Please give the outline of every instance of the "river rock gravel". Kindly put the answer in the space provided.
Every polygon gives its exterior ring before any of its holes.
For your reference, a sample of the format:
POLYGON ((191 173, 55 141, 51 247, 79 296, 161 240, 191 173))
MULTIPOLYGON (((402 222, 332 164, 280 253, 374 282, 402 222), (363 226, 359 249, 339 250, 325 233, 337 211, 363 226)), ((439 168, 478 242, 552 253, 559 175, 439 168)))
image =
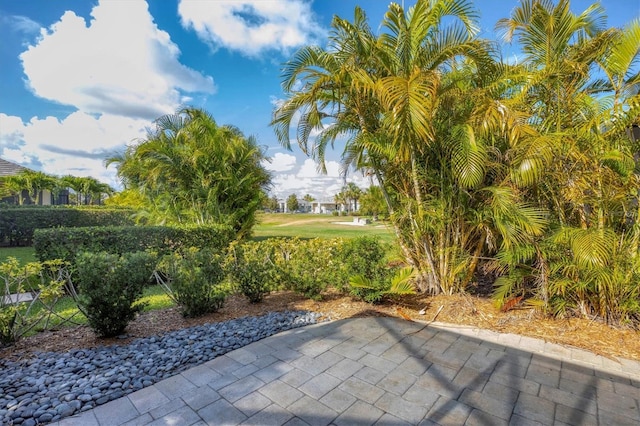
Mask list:
POLYGON ((248 344, 286 330, 316 323, 321 314, 307 311, 286 311, 269 313, 259 317, 245 317, 217 323, 191 327, 157 336, 139 339, 127 345, 116 345, 58 353, 54 352, 40 353, 34 358, 17 362, 0 360, 0 425, 32 425, 48 423, 90 409, 138 390, 248 344))

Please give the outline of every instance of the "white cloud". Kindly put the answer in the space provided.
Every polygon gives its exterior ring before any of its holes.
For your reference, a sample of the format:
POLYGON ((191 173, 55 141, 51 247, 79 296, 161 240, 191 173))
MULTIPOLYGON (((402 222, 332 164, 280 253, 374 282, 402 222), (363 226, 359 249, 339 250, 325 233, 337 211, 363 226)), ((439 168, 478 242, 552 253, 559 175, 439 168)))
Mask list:
POLYGON ((273 96, 270 96, 270 104, 276 108, 278 108, 282 106, 284 104, 285 100, 286 99, 279 98, 275 96, 271 95, 273 96))
MULTIPOLYGON (((102 160, 111 154, 121 150, 133 141, 146 136, 146 127, 149 123, 145 120, 104 114, 98 117, 78 111, 63 119, 48 117, 41 119, 35 117, 24 123, 20 118, 0 113, 0 157, 22 165, 56 175, 92 176, 117 188, 119 184, 115 174, 115 167, 105 168, 102 160)), ((281 199, 295 193, 301 198, 308 193, 318 200, 325 201, 332 201, 335 194, 339 192, 344 184, 339 162, 330 160, 326 162, 327 174, 319 174, 316 162, 300 154, 276 152, 272 157, 274 161, 263 165, 274 173, 273 182, 273 193, 281 199)), ((363 189, 369 186, 369 180, 358 173, 351 173, 346 180, 355 183, 363 189)))
MULTIPOLYGON (((326 161, 327 174, 318 173, 317 166, 313 160, 306 158, 302 164, 290 173, 278 173, 273 177, 274 193, 278 198, 286 199, 290 194, 295 194, 299 197, 309 194, 320 201, 332 201, 335 195, 341 190, 344 185, 344 178, 339 174, 340 164, 335 161, 326 161)), ((369 186, 369 179, 364 177, 360 173, 355 173, 347 177, 347 182, 353 182, 360 187, 364 189, 369 186)))
POLYGON ((265 162, 264 166, 267 170, 275 172, 283 172, 291 170, 295 167, 296 163, 296 158, 294 155, 282 153, 275 153, 271 158, 271 162, 265 162))
POLYGON ((61 120, 51 116, 41 119, 35 117, 25 124, 19 117, 9 116, 0 113, 0 157, 33 168, 40 169, 50 174, 59 175, 92 176, 114 186, 118 186, 113 167, 107 170, 103 163, 104 158, 122 149, 133 140, 145 136, 148 122, 144 120, 104 114, 97 118, 82 112, 76 112, 61 120))
POLYGON ((4 15, 0 17, 0 21, 3 25, 7 25, 10 29, 16 32, 25 34, 29 35, 38 33, 40 31, 41 25, 35 21, 25 16, 17 15, 4 15))
POLYGON ((161 115, 174 112, 182 100, 182 91, 193 92, 214 93, 215 87, 212 78, 201 74, 179 63, 180 50, 171 40, 167 32, 159 30, 148 10, 147 4, 144 0, 114 1, 101 0, 91 13, 92 18, 89 23, 71 11, 67 11, 60 20, 48 29, 42 29, 40 39, 20 55, 29 87, 38 96, 64 104, 74 106, 84 112, 154 119, 161 115))
POLYGON ((0 153, 4 149, 18 149, 23 143, 22 139, 24 126, 21 117, 9 116, 3 113, 0 113, 0 153))
POLYGON ((306 159, 300 168, 297 174, 298 178, 312 178, 320 176, 331 178, 341 178, 339 171, 340 171, 340 164, 335 161, 325 161, 325 163, 327 174, 320 174, 318 165, 314 160, 310 159, 306 159))
POLYGON ((266 51, 274 50, 286 53, 293 48, 311 43, 324 33, 312 12, 310 3, 302 0, 220 0, 209 2, 197 0, 181 0, 178 7, 178 13, 185 28, 192 28, 202 40, 214 47, 224 47, 249 56, 256 56, 266 51))

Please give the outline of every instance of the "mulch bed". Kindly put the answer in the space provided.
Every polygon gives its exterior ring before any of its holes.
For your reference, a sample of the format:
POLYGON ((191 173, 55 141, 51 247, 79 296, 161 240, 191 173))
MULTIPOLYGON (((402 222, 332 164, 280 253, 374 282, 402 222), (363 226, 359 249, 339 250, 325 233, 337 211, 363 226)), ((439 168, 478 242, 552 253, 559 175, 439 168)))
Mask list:
POLYGON ((295 310, 308 310, 322 313, 326 319, 334 320, 352 317, 371 316, 394 316, 407 320, 436 321, 482 328, 505 333, 513 333, 543 339, 550 342, 574 346, 611 358, 618 357, 640 360, 640 340, 637 330, 610 327, 600 322, 579 318, 561 320, 545 318, 532 309, 516 309, 506 312, 497 311, 490 300, 483 297, 466 295, 432 296, 416 295, 377 305, 368 304, 334 292, 326 293, 321 301, 313 301, 291 292, 278 292, 267 296, 262 303, 250 304, 242 296, 231 296, 219 312, 198 318, 184 319, 176 307, 143 313, 128 326, 126 335, 109 339, 97 338, 88 326, 73 327, 39 333, 21 340, 14 345, 0 349, 0 358, 15 360, 33 357, 36 352, 63 351, 116 344, 125 344, 136 338, 146 337, 201 324, 218 322, 245 316, 257 316, 272 311, 295 310))

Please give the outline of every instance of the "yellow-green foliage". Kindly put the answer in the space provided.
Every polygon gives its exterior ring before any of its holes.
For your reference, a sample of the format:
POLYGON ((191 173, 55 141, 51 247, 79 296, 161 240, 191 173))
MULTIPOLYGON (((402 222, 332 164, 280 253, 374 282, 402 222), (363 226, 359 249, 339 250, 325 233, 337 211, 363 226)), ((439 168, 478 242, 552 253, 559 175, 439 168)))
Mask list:
POLYGON ((415 278, 415 270, 409 266, 396 271, 392 277, 388 274, 372 279, 362 275, 356 275, 350 278, 351 295, 370 303, 376 303, 381 302, 384 298, 404 295, 415 294, 415 286, 413 282, 415 278))
POLYGON ((0 293, 0 343, 7 344, 13 342, 25 334, 42 321, 47 324, 47 318, 52 315, 53 307, 58 299, 63 296, 66 280, 65 265, 62 261, 32 262, 22 266, 16 258, 11 257, 5 262, 0 264, 0 282, 2 286, 0 293), (14 303, 8 295, 30 292, 33 299, 27 302, 14 303), (38 309, 43 306, 48 309, 38 309), (38 310, 36 314, 31 313, 38 310))
POLYGON ((188 317, 195 317, 215 312, 222 307, 229 289, 224 285, 225 273, 222 265, 223 259, 217 252, 205 249, 190 248, 182 253, 175 253, 164 257, 158 265, 158 270, 155 275, 160 284, 164 286, 169 296, 181 309, 183 316, 188 317))

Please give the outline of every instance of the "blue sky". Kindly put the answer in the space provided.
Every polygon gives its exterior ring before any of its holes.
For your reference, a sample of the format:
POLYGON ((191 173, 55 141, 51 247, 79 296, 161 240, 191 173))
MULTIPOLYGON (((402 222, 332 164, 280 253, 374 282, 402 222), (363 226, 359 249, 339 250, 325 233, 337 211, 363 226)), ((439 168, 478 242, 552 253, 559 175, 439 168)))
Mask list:
MULTIPOLYGON (((281 148, 268 124, 275 103, 284 96, 280 88, 280 67, 299 46, 312 43, 323 44, 333 15, 352 18, 355 5, 360 4, 366 11, 372 27, 377 28, 389 3, 382 0, 251 0, 125 0, 30 0, 26 1, 0 0, 0 157, 34 169, 57 175, 93 176, 114 186, 118 185, 114 167, 104 168, 103 158, 142 137, 154 118, 174 111, 182 105, 193 105, 208 110, 219 124, 231 124, 256 137, 273 161, 267 166, 274 174, 274 193, 281 197, 310 193, 317 198, 332 198, 343 184, 338 172, 339 148, 329 155, 328 176, 318 176, 315 164, 295 147, 292 152, 281 148)), ((498 19, 508 16, 518 0, 475 0, 481 15, 481 37, 496 38, 493 29, 498 19)), ((610 26, 620 26, 640 16, 640 0, 603 0, 610 26)), ((352 172, 347 179, 364 188, 369 184, 366 178, 352 172)), ((592 1, 572 0, 572 10, 582 12, 592 1)), ((517 46, 502 45, 505 57, 517 54, 517 46)), ((405 7, 413 4, 414 0, 405 0, 405 7)))

